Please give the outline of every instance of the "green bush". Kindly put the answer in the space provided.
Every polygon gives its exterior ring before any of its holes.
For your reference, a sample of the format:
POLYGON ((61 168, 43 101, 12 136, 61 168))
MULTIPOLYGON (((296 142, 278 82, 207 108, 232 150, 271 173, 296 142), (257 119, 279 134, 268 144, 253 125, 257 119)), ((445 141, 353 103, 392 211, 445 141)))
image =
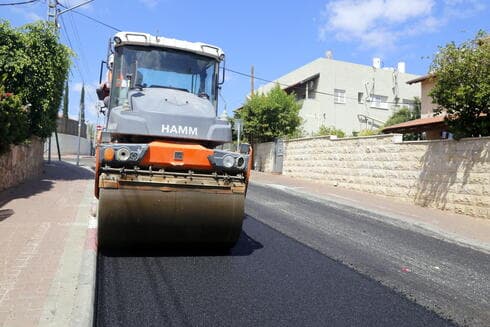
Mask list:
POLYGON ((13 138, 18 142, 22 137, 26 138, 33 134, 43 138, 49 137, 56 127, 57 112, 60 106, 64 83, 67 77, 70 62, 71 50, 59 43, 57 34, 52 24, 40 21, 17 28, 12 28, 8 22, 0 20, 0 71, 2 75, 0 84, 6 92, 11 92, 15 94, 14 98, 9 97, 3 105, 9 108, 9 114, 5 113, 3 119, 0 123, 0 130, 7 130, 7 120, 11 126, 22 126, 27 122, 29 126, 27 135, 21 131, 13 138), (18 109, 20 104, 30 104, 29 111, 18 109), (12 121, 12 119, 19 119, 19 121, 12 121), (22 115, 28 115, 27 119, 22 115))
POLYGON ((312 135, 316 136, 320 136, 335 135, 339 138, 343 138, 345 136, 345 132, 332 126, 328 127, 322 125, 317 132, 312 135))
POLYGON ((244 137, 251 143, 269 142, 279 137, 288 137, 300 134, 301 119, 299 113, 301 107, 296 101, 294 94, 288 94, 277 85, 267 94, 253 94, 246 102, 241 110, 235 112, 235 117, 243 119, 244 125, 244 137))
POLYGON ((360 131, 359 131, 356 136, 362 137, 363 136, 370 136, 379 135, 380 133, 380 129, 365 129, 360 131))
POLYGON ((9 148, 10 144, 19 144, 26 140, 29 136, 29 113, 26 106, 23 107, 20 96, 4 92, 3 87, 0 86, 0 154, 7 151, 9 148))

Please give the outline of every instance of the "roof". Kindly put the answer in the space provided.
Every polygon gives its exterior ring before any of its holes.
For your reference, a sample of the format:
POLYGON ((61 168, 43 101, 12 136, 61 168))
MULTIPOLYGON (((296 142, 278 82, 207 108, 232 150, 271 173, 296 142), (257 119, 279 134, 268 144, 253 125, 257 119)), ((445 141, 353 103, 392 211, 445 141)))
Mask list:
POLYGON ((435 75, 434 73, 431 73, 424 75, 414 79, 407 81, 406 83, 410 85, 416 83, 424 81, 431 78, 435 77, 435 75))
POLYGON ((400 133, 421 132, 433 129, 437 127, 443 127, 446 125, 444 119, 445 121, 445 115, 440 115, 438 116, 430 117, 426 118, 422 118, 405 122, 398 124, 386 127, 382 130, 384 134, 385 133, 399 132, 400 133))
POLYGON ((224 52, 219 47, 212 45, 199 42, 191 42, 180 40, 151 35, 146 33, 136 32, 119 32, 114 35, 115 46, 128 45, 135 45, 148 46, 161 47, 187 51, 214 58, 220 61, 224 59, 224 52))

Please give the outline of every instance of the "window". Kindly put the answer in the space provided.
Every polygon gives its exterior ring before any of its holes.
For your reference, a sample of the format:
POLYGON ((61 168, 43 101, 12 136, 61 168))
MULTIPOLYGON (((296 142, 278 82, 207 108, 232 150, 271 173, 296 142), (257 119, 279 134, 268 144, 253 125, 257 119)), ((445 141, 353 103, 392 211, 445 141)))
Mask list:
POLYGON ((315 78, 307 82, 308 94, 308 98, 311 99, 315 99, 318 85, 318 77, 315 78))
POLYGON ((342 103, 342 104, 346 103, 345 92, 347 91, 340 89, 334 89, 334 102, 337 103, 342 103))
POLYGON ((363 103, 363 92, 358 92, 358 103, 361 104, 363 103))
POLYGON ((406 107, 410 109, 410 110, 414 110, 415 108, 415 102, 414 100, 404 99, 402 101, 402 107, 406 107))
POLYGON ((305 99, 315 99, 316 96, 319 78, 319 74, 310 77, 306 79, 301 81, 296 84, 285 89, 286 93, 290 94, 294 93, 297 101, 301 101, 305 99))
POLYGON ((192 93, 202 98, 211 101, 215 106, 217 97, 216 90, 216 81, 218 62, 214 59, 189 52, 164 48, 135 46, 119 46, 115 50, 114 70, 111 91, 111 108, 125 103, 128 99, 128 91, 134 85, 144 88, 159 88, 172 89, 176 91, 192 93), (133 81, 127 78, 133 75, 133 81))
POLYGON ((374 108, 385 109, 389 109, 388 98, 387 96, 377 95, 373 94, 372 96, 371 94, 371 104, 370 106, 374 108))

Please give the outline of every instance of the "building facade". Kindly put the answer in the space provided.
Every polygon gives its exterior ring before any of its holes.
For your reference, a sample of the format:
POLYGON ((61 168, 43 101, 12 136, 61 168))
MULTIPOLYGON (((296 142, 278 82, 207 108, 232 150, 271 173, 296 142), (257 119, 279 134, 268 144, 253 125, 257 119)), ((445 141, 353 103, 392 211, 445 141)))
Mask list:
POLYGON ((303 129, 308 135, 317 132, 322 125, 328 127, 332 126, 343 131, 348 135, 354 134, 362 130, 381 127, 395 111, 405 106, 414 107, 414 97, 420 97, 421 93, 419 84, 407 85, 407 81, 417 78, 419 76, 405 73, 405 63, 399 63, 397 68, 381 68, 381 62, 380 58, 374 58, 372 66, 362 65, 325 58, 319 58, 279 78, 273 82, 259 88, 254 92, 267 93, 278 83, 287 93, 294 93, 302 106, 300 114, 303 120, 303 129))

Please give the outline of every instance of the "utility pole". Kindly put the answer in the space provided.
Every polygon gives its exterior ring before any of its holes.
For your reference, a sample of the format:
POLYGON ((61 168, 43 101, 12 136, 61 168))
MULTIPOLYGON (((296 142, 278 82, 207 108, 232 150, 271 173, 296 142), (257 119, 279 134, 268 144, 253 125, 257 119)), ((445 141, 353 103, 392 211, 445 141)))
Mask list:
MULTIPOLYGON (((57 0, 48 0, 47 5, 48 5, 47 16, 47 22, 53 22, 55 27, 55 31, 58 32, 59 28, 58 21, 58 17, 63 14, 67 12, 87 4, 95 0, 88 0, 72 7, 61 10, 58 9, 59 1, 57 0)), ((79 165, 80 139, 81 125, 81 120, 82 118, 80 112, 79 115, 78 138, 78 148, 77 161, 77 165, 79 165)), ((58 152, 58 157, 61 162, 61 156, 59 144, 58 140, 57 129, 55 129, 55 134, 58 152)), ((48 163, 52 162, 51 161, 51 138, 50 136, 48 146, 48 163)))
POLYGON ((251 91, 250 93, 252 97, 254 94, 254 88, 255 90, 254 85, 254 67, 252 64, 251 69, 251 91))
POLYGON ((58 17, 63 14, 67 12, 85 5, 89 3, 95 1, 93 0, 88 0, 86 1, 76 5, 70 8, 67 8, 63 10, 59 10, 58 8, 59 2, 58 0, 48 0, 48 21, 54 22, 56 30, 60 29, 59 28, 58 21, 58 17))
POLYGON ((84 112, 85 108, 84 99, 85 92, 84 91, 84 86, 83 84, 81 92, 80 107, 79 111, 78 128, 78 142, 77 159, 76 163, 78 167, 79 165, 80 152, 81 140, 81 134, 82 120, 84 120, 84 112))

